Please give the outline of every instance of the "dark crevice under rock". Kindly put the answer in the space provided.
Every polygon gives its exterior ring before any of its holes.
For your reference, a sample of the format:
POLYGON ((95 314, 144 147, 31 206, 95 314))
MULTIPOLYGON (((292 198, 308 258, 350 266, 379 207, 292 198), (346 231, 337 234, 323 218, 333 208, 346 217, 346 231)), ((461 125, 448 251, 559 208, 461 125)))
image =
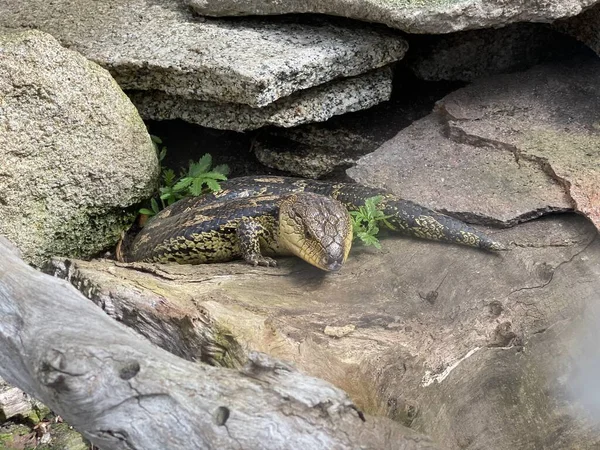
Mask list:
POLYGON ((231 170, 230 177, 234 177, 250 175, 289 175, 289 172, 281 171, 264 166, 253 155, 252 151, 253 140, 256 132, 242 133, 208 128, 178 120, 158 121, 147 120, 146 124, 150 134, 157 136, 163 141, 162 145, 167 147, 166 159, 161 163, 167 167, 173 168, 177 173, 183 169, 187 169, 189 160, 197 160, 206 153, 212 154, 214 164, 228 164, 231 170))
POLYGON ((269 127, 258 131, 253 149, 258 160, 267 166, 291 172, 299 176, 315 178, 329 178, 355 163, 360 157, 374 151, 381 145, 416 120, 423 117, 429 113, 438 99, 465 84, 461 82, 429 82, 418 79, 405 68, 397 65, 392 95, 389 101, 366 110, 335 117, 323 123, 305 125, 289 129, 269 127))
POLYGON ((465 31, 442 35, 406 35, 411 50, 402 61, 417 77, 427 80, 443 80, 472 81, 483 77, 526 70, 536 64, 568 58, 581 50, 582 45, 575 40, 555 31, 548 24, 534 23, 516 23, 504 27, 465 31))

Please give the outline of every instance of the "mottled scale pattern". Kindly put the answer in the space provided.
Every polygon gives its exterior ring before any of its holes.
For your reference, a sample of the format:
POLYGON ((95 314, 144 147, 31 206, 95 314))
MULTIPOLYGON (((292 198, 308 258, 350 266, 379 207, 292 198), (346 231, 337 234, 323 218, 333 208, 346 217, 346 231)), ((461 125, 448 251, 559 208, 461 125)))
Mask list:
POLYGON ((261 245, 266 253, 276 254, 278 250, 277 222, 279 209, 278 204, 271 199, 252 198, 227 201, 229 202, 200 205, 196 208, 187 210, 185 214, 162 214, 170 210, 167 208, 152 218, 135 239, 129 259, 135 261, 174 262, 195 264, 228 261, 242 256, 237 230, 241 221, 250 219, 259 222, 264 228, 261 245))
MULTIPOLYGON (((439 213, 410 201, 398 198, 384 190, 353 183, 337 183, 288 177, 265 176, 263 177, 242 177, 230 180, 222 184, 224 190, 216 195, 212 194, 206 199, 193 198, 184 200, 189 206, 193 206, 196 202, 211 202, 216 198, 231 199, 239 196, 248 197, 255 195, 261 195, 268 192, 274 195, 282 195, 286 193, 307 191, 333 197, 341 202, 350 210, 356 210, 368 198, 379 195, 383 196, 382 206, 386 215, 392 216, 389 221, 393 224, 396 230, 416 237, 453 243, 495 251, 504 249, 503 245, 494 241, 483 233, 455 218, 439 213)), ((187 208, 183 203, 180 208, 187 208)))
MULTIPOLYGON (((459 220, 423 207, 413 202, 401 199, 383 190, 357 184, 339 183, 284 177, 263 176, 259 177, 240 177, 221 183, 223 191, 184 199, 167 208, 152 218, 134 242, 130 260, 191 262, 215 262, 239 258, 241 254, 239 241, 235 235, 239 222, 248 218, 261 221, 267 233, 261 242, 265 252, 274 254, 282 251, 279 241, 278 221, 279 207, 283 199, 294 193, 310 192, 334 198, 340 202, 349 210, 356 210, 368 198, 378 195, 384 197, 381 205, 385 214, 391 216, 389 220, 396 231, 422 238, 476 247, 487 250, 503 250, 504 246, 459 220)), ((322 217, 315 220, 328 220, 322 217)))
POLYGON ((329 197, 309 192, 284 194, 284 199, 280 207, 280 241, 295 254, 307 261, 314 261, 330 270, 341 265, 346 259, 352 243, 352 222, 345 206, 329 197))

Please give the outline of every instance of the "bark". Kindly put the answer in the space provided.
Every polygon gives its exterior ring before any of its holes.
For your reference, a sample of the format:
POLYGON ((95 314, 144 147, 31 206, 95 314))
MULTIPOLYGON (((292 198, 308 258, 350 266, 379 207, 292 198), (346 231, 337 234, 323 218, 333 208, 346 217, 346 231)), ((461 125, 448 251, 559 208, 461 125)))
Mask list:
POLYGON ((33 411, 33 407, 32 400, 21 390, 15 387, 10 386, 6 384, 0 379, 0 422, 7 419, 17 416, 21 416, 28 417, 33 411))
POLYGON ((285 364, 258 353, 252 353, 247 364, 239 371, 188 362, 157 347, 109 317, 67 282, 38 272, 24 263, 7 241, 0 237, 0 318, 0 376, 47 404, 92 442, 103 449, 290 449, 295 448, 328 449, 366 448, 423 449, 435 448, 428 439, 385 419, 365 418, 352 404, 345 393, 324 381, 304 375, 285 364))

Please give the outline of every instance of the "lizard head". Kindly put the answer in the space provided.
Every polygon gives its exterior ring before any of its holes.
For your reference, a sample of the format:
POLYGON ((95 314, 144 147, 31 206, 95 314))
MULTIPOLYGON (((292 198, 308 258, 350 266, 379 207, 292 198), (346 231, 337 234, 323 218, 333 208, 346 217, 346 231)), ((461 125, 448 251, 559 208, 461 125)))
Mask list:
POLYGON ((353 236, 351 219, 346 208, 339 202, 329 197, 307 192, 302 192, 290 195, 283 200, 280 206, 279 217, 279 239, 281 243, 287 250, 311 264, 326 271, 335 271, 340 269, 346 260, 351 247, 353 236))

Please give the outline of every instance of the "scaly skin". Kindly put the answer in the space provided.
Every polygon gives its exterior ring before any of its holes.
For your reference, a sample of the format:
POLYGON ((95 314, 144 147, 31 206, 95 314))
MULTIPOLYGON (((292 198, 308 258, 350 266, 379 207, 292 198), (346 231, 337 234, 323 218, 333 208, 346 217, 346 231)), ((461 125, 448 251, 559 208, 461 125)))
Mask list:
POLYGON ((222 191, 181 200, 157 214, 135 239, 129 260, 162 262, 199 263, 221 262, 242 257, 251 264, 274 265, 274 260, 262 256, 261 251, 267 254, 295 254, 325 270, 337 270, 345 260, 350 247, 352 233, 347 212, 339 210, 338 201, 348 210, 356 210, 370 197, 381 195, 383 199, 380 205, 395 230, 417 237, 470 246, 488 250, 502 250, 504 247, 477 230, 456 219, 430 210, 381 190, 356 184, 326 182, 295 178, 262 176, 264 177, 241 177, 221 183, 222 191), (297 223, 292 223, 289 216, 294 216, 297 223), (286 223, 291 226, 282 228, 286 223))

